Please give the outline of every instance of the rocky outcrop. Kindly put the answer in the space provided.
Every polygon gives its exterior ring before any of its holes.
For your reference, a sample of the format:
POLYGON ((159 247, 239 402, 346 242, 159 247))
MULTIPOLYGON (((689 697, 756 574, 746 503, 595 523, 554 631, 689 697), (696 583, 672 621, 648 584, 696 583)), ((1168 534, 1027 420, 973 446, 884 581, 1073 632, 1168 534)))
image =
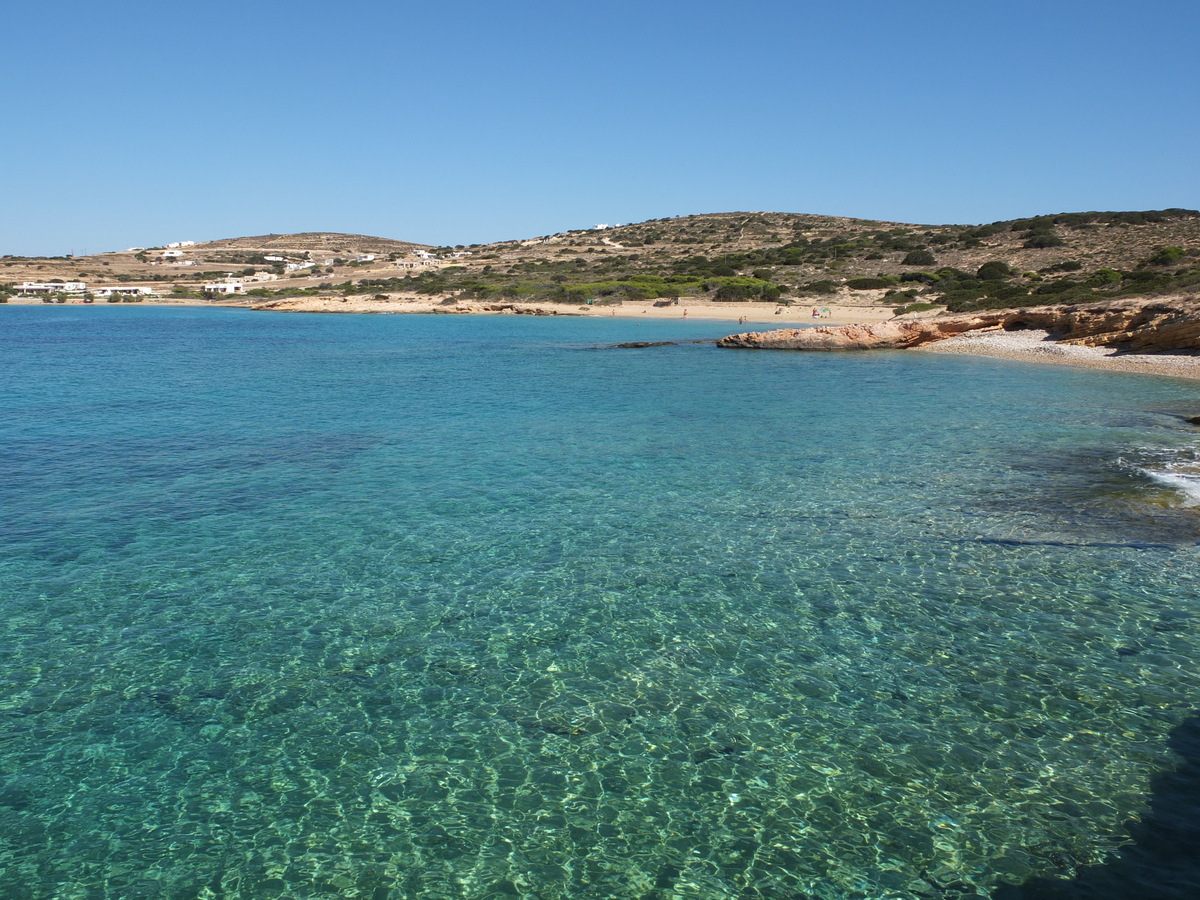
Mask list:
POLYGON ((750 332, 728 336, 718 341, 718 346, 775 349, 842 350, 879 349, 899 349, 917 346, 989 325, 975 319, 956 318, 931 319, 836 326, 823 326, 799 329, 785 329, 762 332, 750 332))
POLYGON ((914 320, 895 320, 872 325, 827 326, 734 334, 717 341, 718 346, 729 348, 835 350, 879 349, 901 349, 919 346, 967 332, 984 329, 1024 330, 1033 329, 1045 330, 1057 341, 1137 352, 1200 350, 1200 300, 1194 297, 1130 300, 1074 306, 1067 305, 991 311, 914 320))

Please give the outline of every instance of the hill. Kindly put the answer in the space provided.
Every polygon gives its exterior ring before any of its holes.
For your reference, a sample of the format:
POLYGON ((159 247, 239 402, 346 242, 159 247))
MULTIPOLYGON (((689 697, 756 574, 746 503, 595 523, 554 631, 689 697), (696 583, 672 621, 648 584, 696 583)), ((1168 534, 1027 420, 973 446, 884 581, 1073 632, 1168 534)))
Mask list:
POLYGON ((971 226, 955 225, 928 226, 823 216, 775 213, 730 213, 682 217, 468 248, 471 260, 411 279, 420 289, 546 299, 669 297, 705 295, 722 300, 802 300, 836 294, 887 304, 943 303, 957 310, 1200 289, 1200 211, 1177 209, 1160 211, 1066 213, 971 226))
POLYGON ((317 232, 316 233, 276 234, 225 239, 196 243, 193 248, 195 252, 203 253, 229 250, 254 251, 300 255, 311 252, 338 255, 356 255, 365 253, 384 254, 405 254, 417 249, 427 249, 429 245, 425 245, 366 235, 317 232))
POLYGON ((837 297, 843 302, 917 308, 933 305, 966 310, 1200 291, 1200 211, 1183 209, 1151 211, 1062 213, 977 225, 921 225, 804 214, 746 212, 694 215, 477 245, 437 247, 362 235, 319 233, 256 236, 213 241, 171 251, 163 248, 76 258, 3 258, 0 282, 53 279, 145 283, 180 296, 197 296, 206 281, 234 276, 256 297, 404 292, 451 297, 578 303, 660 298, 801 302, 837 297))

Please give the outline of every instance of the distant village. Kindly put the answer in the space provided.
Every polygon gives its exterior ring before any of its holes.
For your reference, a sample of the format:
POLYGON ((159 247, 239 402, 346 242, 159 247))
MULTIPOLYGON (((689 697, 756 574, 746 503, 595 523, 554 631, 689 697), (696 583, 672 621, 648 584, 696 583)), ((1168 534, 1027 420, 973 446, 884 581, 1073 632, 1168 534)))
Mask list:
MULTIPOLYGON (((219 280, 209 280, 196 288, 205 294, 214 295, 233 295, 245 293, 248 285, 279 280, 282 272, 296 274, 319 267, 329 267, 350 262, 361 265, 376 262, 378 258, 375 253, 357 253, 352 260, 332 257, 316 261, 309 259, 298 261, 279 255, 264 255, 260 258, 274 269, 239 275, 229 273, 219 280)), ((46 281, 25 281, 13 285, 11 290, 19 296, 41 296, 46 300, 67 298, 75 302, 91 302, 95 299, 135 301, 142 298, 159 296, 159 289, 151 286, 122 284, 90 285, 86 282, 53 279, 46 281)), ((152 250, 142 247, 130 247, 124 252, 137 254, 140 260, 152 266, 164 265, 174 268, 195 267, 197 262, 186 258, 186 250, 196 245, 195 241, 186 240, 169 243, 152 250)), ((408 272, 439 267, 444 259, 455 259, 470 255, 470 251, 436 254, 424 249, 414 249, 411 254, 412 258, 393 260, 395 267, 408 272)))
MULTIPOLYGON (((375 263, 379 266, 391 265, 408 275, 439 268, 452 261, 473 255, 471 250, 458 248, 452 251, 446 248, 435 251, 413 248, 404 254, 390 253, 381 261, 375 253, 359 252, 352 256, 312 258, 313 250, 296 251, 285 257, 280 250, 272 254, 246 253, 246 266, 239 274, 231 271, 219 276, 210 270, 189 279, 186 270, 201 265, 230 264, 229 253, 205 246, 196 251, 197 241, 179 240, 156 247, 130 247, 122 252, 134 255, 140 264, 179 270, 180 283, 172 283, 172 277, 165 274, 140 279, 158 284, 135 283, 137 276, 118 276, 118 284, 90 284, 86 281, 51 278, 41 281, 24 281, 8 285, 7 291, 20 297, 41 297, 44 302, 91 303, 101 299, 110 302, 136 302, 142 299, 160 297, 163 293, 196 292, 210 297, 238 295, 286 277, 317 277, 331 273, 334 266, 360 266, 375 263)), ((563 232, 519 243, 525 245, 557 243, 577 232, 563 232)), ((598 224, 582 231, 608 231, 621 225, 598 224)), ((605 237, 603 243, 616 245, 605 237)))

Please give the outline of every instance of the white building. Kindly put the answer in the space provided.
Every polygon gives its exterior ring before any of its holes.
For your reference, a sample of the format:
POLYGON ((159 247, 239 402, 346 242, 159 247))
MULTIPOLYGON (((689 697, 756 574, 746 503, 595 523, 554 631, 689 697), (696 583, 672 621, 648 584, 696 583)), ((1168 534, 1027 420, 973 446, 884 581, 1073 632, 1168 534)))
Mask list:
POLYGON ((120 285, 118 286, 108 286, 95 288, 94 292, 98 297, 121 296, 152 296, 156 294, 155 289, 144 286, 136 286, 120 285))
POLYGON ((74 294, 87 292, 87 285, 83 282, 24 282, 15 287, 18 292, 24 294, 41 294, 64 293, 74 294))
POLYGON ((163 250, 162 255, 163 258, 173 259, 182 257, 184 255, 182 251, 174 249, 163 250))
POLYGON ((358 254, 356 257, 356 261, 361 262, 370 262, 376 260, 376 254, 358 254))
POLYGON ((274 262, 284 262, 286 261, 285 257, 272 255, 264 255, 263 258, 265 261, 274 262))
POLYGON ((244 284, 238 281, 226 281, 224 282, 218 282, 208 283, 203 286, 203 291, 206 293, 231 294, 244 293, 244 284))
POLYGON ((295 271, 310 268, 315 266, 315 263, 309 262, 302 263, 287 263, 284 268, 289 271, 295 271))
POLYGON ((189 241, 182 241, 172 242, 165 245, 167 249, 176 249, 193 246, 195 245, 195 241, 189 241))

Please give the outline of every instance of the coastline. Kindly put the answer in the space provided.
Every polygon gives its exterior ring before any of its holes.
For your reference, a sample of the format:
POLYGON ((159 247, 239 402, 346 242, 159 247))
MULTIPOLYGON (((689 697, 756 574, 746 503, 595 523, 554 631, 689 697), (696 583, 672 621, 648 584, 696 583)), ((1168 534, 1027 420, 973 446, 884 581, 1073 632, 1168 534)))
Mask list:
MULTIPOLYGON (((779 327, 803 324, 838 325, 891 320, 895 314, 891 306, 853 305, 832 302, 783 304, 752 302, 710 302, 689 298, 667 306, 660 300, 620 301, 609 304, 582 305, 513 300, 457 300, 449 296, 409 293, 390 293, 381 299, 367 295, 269 298, 240 297, 222 300, 156 298, 142 301, 135 305, 238 308, 260 311, 329 314, 521 315, 703 320, 779 327), (823 312, 818 318, 812 315, 814 308, 823 312)), ((40 298, 13 298, 8 305, 56 306, 60 304, 45 304, 40 298)), ((133 305, 96 303, 96 307, 133 305)), ((74 307, 84 304, 71 302, 61 305, 74 307)))
POLYGON ((1200 355, 1168 353, 1122 353, 1111 348, 1076 345, 1051 340, 1048 332, 1039 330, 1014 331, 990 330, 976 330, 913 348, 914 352, 972 355, 1026 362, 1072 366, 1135 374, 1200 379, 1200 355))
MULTIPOLYGON (((815 305, 824 315, 813 318, 814 304, 785 305, 747 302, 680 302, 676 305, 656 305, 656 301, 621 301, 613 304, 588 306, 512 301, 494 302, 458 300, 419 294, 392 294, 383 299, 365 296, 283 298, 253 303, 254 297, 223 301, 160 298, 135 305, 146 306, 241 308, 262 311, 324 314, 509 315, 559 316, 697 320, 779 328, 812 325, 871 324, 895 319, 891 306, 815 305)), ((988 329, 969 331, 910 349, 915 352, 969 355, 1055 365, 1063 365, 1127 373, 1200 380, 1200 354, 1174 353, 1122 353, 1111 348, 1082 346, 1052 340, 1048 332, 1039 330, 1011 331, 988 329)), ((8 305, 56 306, 37 299, 11 298, 8 305)))
POLYGON ((562 304, 528 301, 505 301, 462 300, 417 294, 389 294, 384 300, 366 296, 280 298, 250 305, 252 309, 285 312, 381 314, 523 315, 705 320, 794 326, 801 323, 844 324, 885 321, 894 317, 894 310, 889 306, 800 303, 790 305, 749 302, 701 302, 694 299, 681 299, 678 303, 668 304, 661 300, 626 300, 608 304, 562 304), (822 312, 817 318, 812 315, 814 308, 822 312))

